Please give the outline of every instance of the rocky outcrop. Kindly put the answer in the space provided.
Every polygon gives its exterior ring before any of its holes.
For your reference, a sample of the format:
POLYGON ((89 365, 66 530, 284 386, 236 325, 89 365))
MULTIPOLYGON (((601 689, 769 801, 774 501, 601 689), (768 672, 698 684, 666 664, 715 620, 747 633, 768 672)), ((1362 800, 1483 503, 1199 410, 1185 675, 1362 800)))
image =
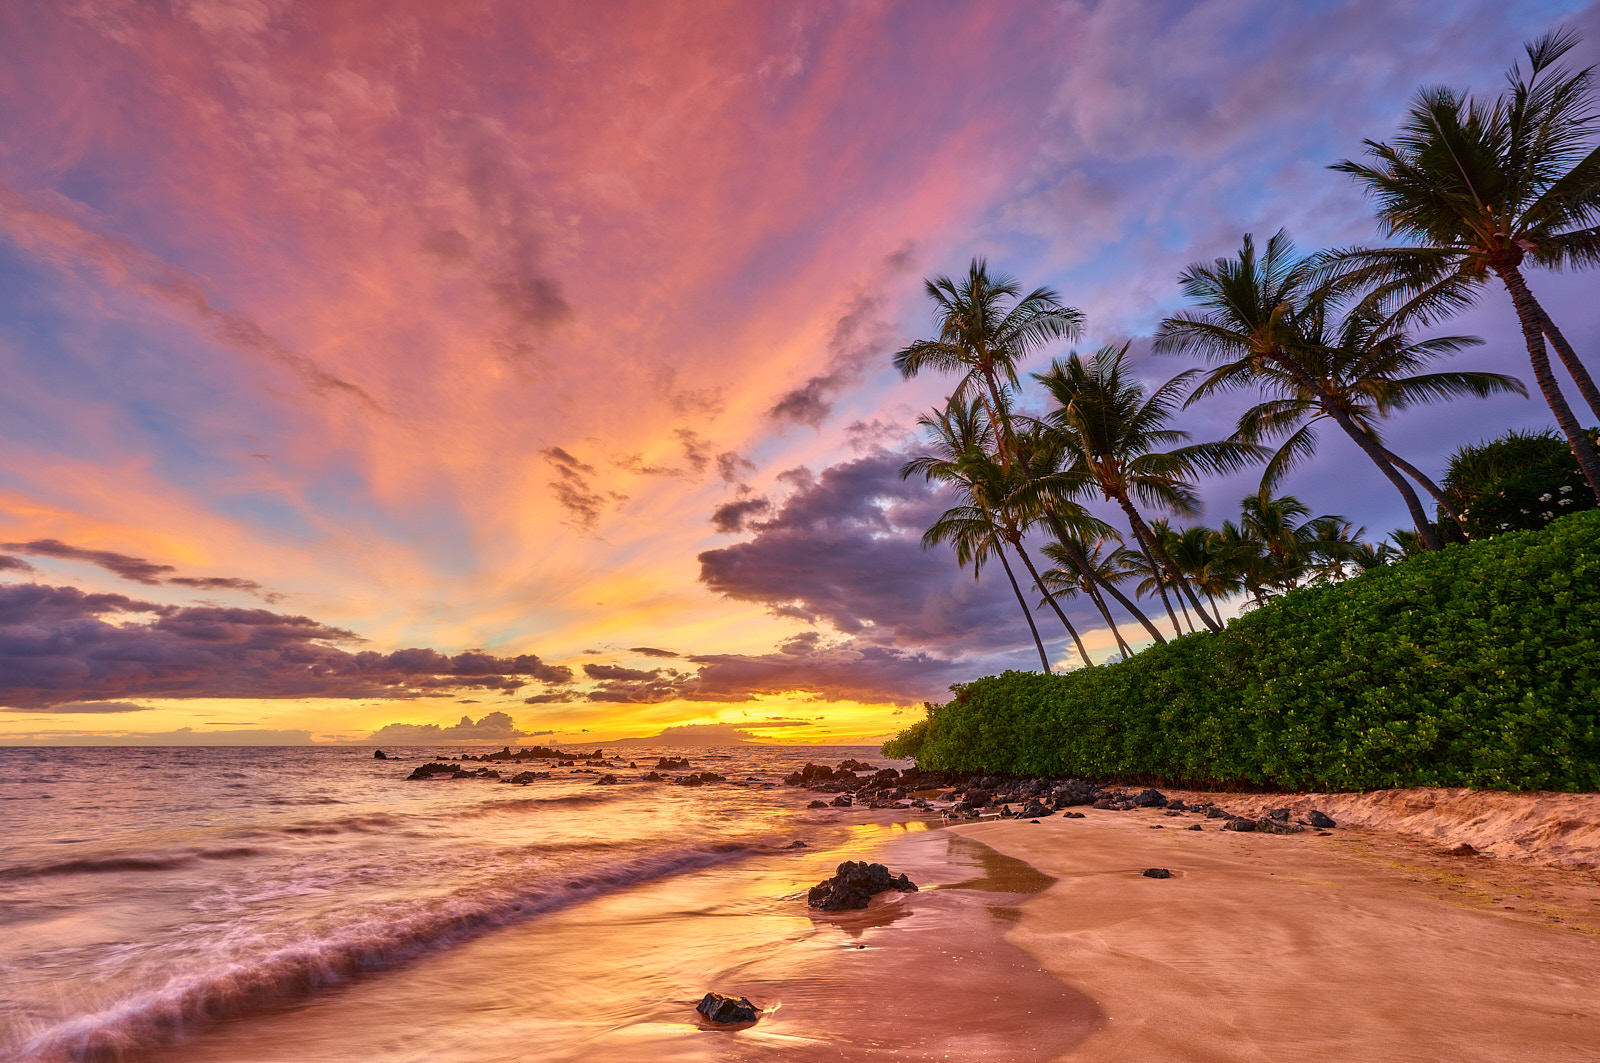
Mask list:
POLYGON ((374 759, 381 760, 389 759, 383 750, 377 749, 374 753, 374 759))
POLYGON ((873 896, 888 891, 915 892, 917 888, 904 873, 895 877, 883 864, 846 861, 837 866, 836 875, 810 888, 807 898, 808 906, 825 911, 834 911, 867 908, 873 896))

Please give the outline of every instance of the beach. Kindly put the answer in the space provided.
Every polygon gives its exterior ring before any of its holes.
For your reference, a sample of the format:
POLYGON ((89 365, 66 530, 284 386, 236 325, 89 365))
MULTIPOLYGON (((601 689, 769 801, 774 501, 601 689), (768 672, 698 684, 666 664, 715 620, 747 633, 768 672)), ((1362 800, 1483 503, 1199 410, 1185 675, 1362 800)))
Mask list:
POLYGON ((158 752, 30 755, 7 774, 13 807, 34 808, 33 834, 0 876, 7 930, 4 1060, 195 1063, 576 1061, 867 1060, 1451 1060, 1600 1059, 1600 1015, 1590 985, 1600 966, 1600 877, 1584 857, 1600 796, 1414 791, 1360 795, 1204 794, 1238 812, 1321 807, 1352 820, 1322 834, 1235 833, 1193 811, 1078 809, 1083 818, 945 820, 937 810, 807 806, 821 795, 780 781, 821 750, 769 748, 689 751, 697 771, 714 764, 729 781, 698 786, 648 782, 644 751, 612 757, 617 786, 580 763, 522 787, 484 779, 406 781, 419 755, 395 765, 337 752, 158 752), (805 893, 844 860, 881 861, 920 889, 878 894, 865 911, 816 912, 805 893), (762 1013, 755 1024, 715 1025, 694 1011, 706 991, 749 997, 762 1013), (160 829, 123 809, 91 831, 60 832, 63 812, 87 824, 108 779, 160 829))

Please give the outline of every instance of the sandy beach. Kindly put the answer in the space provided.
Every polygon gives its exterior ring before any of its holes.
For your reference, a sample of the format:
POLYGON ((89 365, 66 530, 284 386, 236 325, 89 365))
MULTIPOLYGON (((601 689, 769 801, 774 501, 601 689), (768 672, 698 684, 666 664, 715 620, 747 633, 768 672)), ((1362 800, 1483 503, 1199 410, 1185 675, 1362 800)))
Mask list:
MULTIPOLYGON (((1104 1016, 1102 1027, 1060 1058, 1078 1063, 1151 1060, 1236 1061, 1500 1061, 1600 1059, 1600 1009, 1593 984, 1600 971, 1600 874, 1452 854, 1439 844, 1383 830, 1341 828, 1328 837, 1236 834, 1193 816, 1091 811, 1083 820, 993 821, 949 828, 1056 878, 1054 885, 1022 906, 1019 924, 1007 935, 1052 973, 1093 1000, 1104 1016), (1141 872, 1155 866, 1172 870, 1171 879, 1146 879, 1141 872)), ((1568 798, 1593 806, 1594 795, 1568 798)), ((1280 794, 1262 802, 1286 804, 1280 794)))

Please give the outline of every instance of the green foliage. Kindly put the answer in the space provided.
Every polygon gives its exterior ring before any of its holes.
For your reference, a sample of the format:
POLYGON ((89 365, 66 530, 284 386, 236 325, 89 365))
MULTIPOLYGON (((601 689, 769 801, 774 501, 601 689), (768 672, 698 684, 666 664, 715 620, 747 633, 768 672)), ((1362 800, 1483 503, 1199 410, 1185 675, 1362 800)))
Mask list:
POLYGON ((1381 566, 1342 583, 1302 588, 1232 621, 1222 633, 1199 633, 1146 649, 1123 663, 1061 675, 1009 672, 958 687, 956 697, 885 746, 885 755, 914 755, 923 769, 1092 777, 1146 777, 1168 782, 1218 782, 1338 790, 1421 785, 1513 790, 1600 791, 1600 510, 1558 519, 1541 531, 1512 533, 1381 566))
MULTIPOLYGON (((1596 501, 1566 440, 1553 432, 1527 433, 1512 431, 1499 438, 1459 450, 1451 457, 1442 486, 1462 516, 1466 534, 1474 539, 1491 537, 1512 530, 1539 529, 1560 517, 1595 508, 1596 501)), ((1600 432, 1590 429, 1590 437, 1600 443, 1600 432)))

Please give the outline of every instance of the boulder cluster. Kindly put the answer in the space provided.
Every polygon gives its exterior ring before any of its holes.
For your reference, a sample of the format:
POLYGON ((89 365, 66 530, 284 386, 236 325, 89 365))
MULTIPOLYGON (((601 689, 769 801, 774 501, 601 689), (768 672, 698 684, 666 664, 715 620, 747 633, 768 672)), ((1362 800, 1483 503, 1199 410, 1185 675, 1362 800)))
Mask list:
POLYGON ((914 796, 917 791, 937 788, 947 784, 947 777, 942 773, 921 771, 913 766, 903 771, 892 768, 876 769, 857 760, 845 760, 835 768, 809 763, 783 780, 785 785, 804 788, 816 793, 837 795, 830 801, 815 800, 807 807, 816 808, 837 807, 842 808, 857 807, 902 809, 930 807, 926 799, 914 796))

